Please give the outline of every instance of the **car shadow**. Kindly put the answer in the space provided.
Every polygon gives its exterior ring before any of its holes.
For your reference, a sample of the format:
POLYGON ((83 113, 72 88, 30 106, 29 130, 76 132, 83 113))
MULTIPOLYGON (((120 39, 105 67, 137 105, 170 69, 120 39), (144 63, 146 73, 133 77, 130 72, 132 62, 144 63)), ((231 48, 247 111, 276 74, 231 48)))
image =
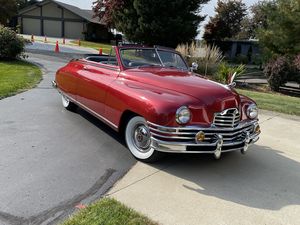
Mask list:
POLYGON ((242 205, 255 208, 273 210, 278 210, 286 206, 300 204, 300 163, 284 156, 283 152, 264 146, 255 145, 250 147, 250 152, 245 156, 235 152, 224 154, 220 160, 216 160, 210 155, 184 155, 180 154, 172 155, 167 155, 164 160, 152 166, 162 169, 162 165, 172 165, 163 169, 163 171, 193 183, 196 185, 183 184, 183 187, 191 191, 204 195, 210 196, 242 205))
POLYGON ((105 133, 116 140, 117 142, 125 147, 126 147, 126 144, 124 138, 119 133, 91 114, 83 109, 79 107, 76 107, 78 108, 74 111, 73 112, 79 115, 88 121, 99 129, 103 132, 105 133))

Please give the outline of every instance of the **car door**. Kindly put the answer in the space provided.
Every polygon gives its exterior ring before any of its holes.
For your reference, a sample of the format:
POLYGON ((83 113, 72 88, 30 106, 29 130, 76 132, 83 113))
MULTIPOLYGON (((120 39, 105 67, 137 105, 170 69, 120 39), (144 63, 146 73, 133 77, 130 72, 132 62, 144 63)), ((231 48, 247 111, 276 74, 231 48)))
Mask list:
POLYGON ((111 83, 119 76, 120 70, 117 62, 115 58, 116 58, 114 52, 112 52, 108 61, 102 62, 84 61, 82 70, 80 72, 80 79, 78 83, 77 90, 77 101, 93 113, 98 115, 103 116, 105 111, 105 104, 106 92, 111 83))

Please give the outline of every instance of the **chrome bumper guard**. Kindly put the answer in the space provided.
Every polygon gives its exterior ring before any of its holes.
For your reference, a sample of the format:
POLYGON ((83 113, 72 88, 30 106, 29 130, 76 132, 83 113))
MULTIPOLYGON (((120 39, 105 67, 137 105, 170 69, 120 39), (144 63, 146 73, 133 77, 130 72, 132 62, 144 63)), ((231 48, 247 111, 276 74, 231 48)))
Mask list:
POLYGON ((57 84, 56 81, 53 80, 51 83, 52 83, 52 87, 55 88, 57 88, 57 84))
POLYGON ((237 151, 239 150, 244 155, 247 151, 249 146, 257 141, 258 141, 260 132, 258 121, 247 121, 245 122, 241 122, 237 127, 231 128, 226 128, 214 127, 214 126, 207 128, 197 126, 181 127, 167 127, 148 122, 149 129, 151 134, 152 146, 155 150, 163 152, 180 153, 213 153, 216 159, 220 158, 223 152, 237 151), (197 135, 199 132, 204 133, 205 137, 201 141, 197 140, 197 135))

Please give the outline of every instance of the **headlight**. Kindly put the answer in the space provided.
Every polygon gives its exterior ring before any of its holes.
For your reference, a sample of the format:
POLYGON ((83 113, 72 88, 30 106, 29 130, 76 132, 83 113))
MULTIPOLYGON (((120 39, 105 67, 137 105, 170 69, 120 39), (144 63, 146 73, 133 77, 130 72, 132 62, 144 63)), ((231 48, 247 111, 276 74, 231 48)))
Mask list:
POLYGON ((252 104, 248 106, 247 111, 247 115, 250 119, 254 119, 257 118, 258 114, 258 109, 256 105, 257 104, 252 104))
POLYGON ((178 124, 185 124, 189 122, 191 118, 191 114, 189 109, 185 106, 183 106, 179 108, 176 112, 176 120, 178 124))

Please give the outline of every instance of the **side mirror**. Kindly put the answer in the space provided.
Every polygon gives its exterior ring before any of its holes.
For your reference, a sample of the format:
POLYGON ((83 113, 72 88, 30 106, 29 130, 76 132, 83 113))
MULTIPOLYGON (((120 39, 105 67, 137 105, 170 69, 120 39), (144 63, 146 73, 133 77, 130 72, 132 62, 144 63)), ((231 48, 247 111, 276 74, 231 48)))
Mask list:
POLYGON ((193 62, 192 65, 191 70, 192 72, 198 69, 199 65, 195 62, 193 62))

